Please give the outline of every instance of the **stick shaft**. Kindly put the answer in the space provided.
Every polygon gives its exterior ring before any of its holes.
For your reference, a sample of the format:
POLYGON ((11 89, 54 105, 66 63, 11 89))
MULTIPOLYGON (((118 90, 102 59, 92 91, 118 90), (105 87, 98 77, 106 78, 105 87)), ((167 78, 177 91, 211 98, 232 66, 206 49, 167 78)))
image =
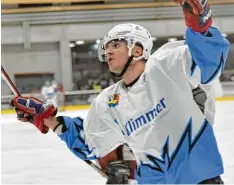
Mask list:
POLYGON ((8 85, 12 91, 15 96, 20 96, 21 95, 14 84, 13 83, 12 81, 9 77, 2 65, 1 66, 1 75, 4 80, 8 85))

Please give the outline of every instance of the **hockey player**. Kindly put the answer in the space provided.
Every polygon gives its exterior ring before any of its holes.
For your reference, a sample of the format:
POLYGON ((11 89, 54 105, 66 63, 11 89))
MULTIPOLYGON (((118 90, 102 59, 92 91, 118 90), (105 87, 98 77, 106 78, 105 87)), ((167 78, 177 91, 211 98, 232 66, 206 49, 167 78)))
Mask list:
POLYGON ((50 81, 46 81, 44 85, 43 87, 42 85, 41 92, 42 97, 43 95, 43 99, 45 102, 48 98, 47 92, 50 86, 50 81))
POLYGON ((210 7, 206 0, 175 0, 182 6, 185 17, 185 22, 188 27, 186 31, 186 40, 167 43, 151 55, 152 41, 150 34, 145 28, 134 24, 125 24, 117 25, 104 36, 104 51, 107 57, 109 69, 115 76, 121 76, 122 80, 102 91, 97 98, 93 100, 86 120, 83 125, 79 118, 61 117, 54 118, 54 106, 45 106, 42 102, 38 102, 33 98, 15 97, 12 102, 16 107, 18 118, 24 121, 29 120, 43 132, 51 128, 66 142, 77 156, 82 159, 98 159, 100 164, 107 172, 109 177, 107 183, 121 184, 126 183, 130 168, 128 164, 118 158, 117 152, 119 147, 127 144, 133 152, 137 162, 134 178, 141 184, 154 184, 158 183, 175 184, 223 184, 220 176, 223 172, 222 159, 218 149, 212 126, 213 112, 208 112, 211 100, 207 95, 208 89, 219 76, 224 67, 229 49, 229 43, 216 28, 211 27, 212 20, 210 7))
POLYGON ((52 81, 52 83, 49 82, 51 81, 46 81, 44 86, 42 87, 41 92, 41 93, 43 97, 44 101, 49 102, 54 105, 54 107, 58 108, 56 107, 58 107, 57 92, 57 86, 55 82, 56 81, 52 81))
POLYGON ((57 97, 58 101, 58 105, 61 107, 61 111, 64 111, 65 109, 65 94, 63 86, 60 82, 57 86, 57 95, 58 99, 57 97))

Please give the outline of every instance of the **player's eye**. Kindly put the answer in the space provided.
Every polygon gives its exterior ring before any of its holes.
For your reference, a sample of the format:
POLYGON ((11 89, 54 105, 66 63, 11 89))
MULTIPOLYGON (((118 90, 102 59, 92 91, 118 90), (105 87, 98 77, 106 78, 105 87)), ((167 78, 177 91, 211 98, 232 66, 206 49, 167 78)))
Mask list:
POLYGON ((119 48, 120 47, 120 43, 116 42, 113 43, 113 48, 119 48))
POLYGON ((120 42, 116 41, 111 41, 113 42, 108 43, 105 48, 107 50, 112 48, 113 49, 117 49, 121 47, 121 46, 120 42))

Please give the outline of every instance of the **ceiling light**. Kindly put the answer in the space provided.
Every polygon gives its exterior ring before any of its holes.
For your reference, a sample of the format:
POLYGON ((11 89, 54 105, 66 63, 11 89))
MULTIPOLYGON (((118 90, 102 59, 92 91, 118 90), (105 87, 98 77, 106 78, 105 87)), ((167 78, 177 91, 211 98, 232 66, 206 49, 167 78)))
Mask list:
POLYGON ((77 45, 81 45, 85 43, 85 41, 81 40, 77 41, 76 42, 77 45))
POLYGON ((69 43, 69 47, 72 47, 70 48, 75 47, 75 44, 73 43, 69 43))

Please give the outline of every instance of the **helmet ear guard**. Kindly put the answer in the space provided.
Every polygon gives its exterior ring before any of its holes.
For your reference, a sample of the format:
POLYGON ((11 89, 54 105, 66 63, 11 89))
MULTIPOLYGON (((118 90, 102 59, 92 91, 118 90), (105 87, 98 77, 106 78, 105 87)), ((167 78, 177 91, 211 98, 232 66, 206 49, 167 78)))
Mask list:
POLYGON ((128 37, 125 39, 127 43, 128 51, 128 55, 129 57, 133 54, 130 53, 132 53, 132 49, 133 49, 136 43, 136 42, 133 36, 129 36, 131 37, 128 37))

